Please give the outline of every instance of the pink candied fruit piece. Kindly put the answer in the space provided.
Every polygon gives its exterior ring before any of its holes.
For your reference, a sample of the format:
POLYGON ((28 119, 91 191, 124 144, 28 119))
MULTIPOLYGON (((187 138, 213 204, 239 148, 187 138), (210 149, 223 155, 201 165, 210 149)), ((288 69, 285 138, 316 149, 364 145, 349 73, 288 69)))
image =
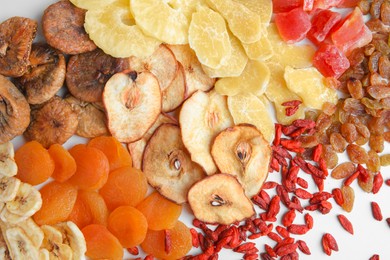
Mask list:
POLYGON ((313 10, 314 6, 314 0, 303 0, 303 10, 309 12, 313 10))
POLYGON ((352 8, 357 6, 360 1, 361 0, 344 0, 342 1, 341 2, 341 3, 336 6, 339 8, 352 8))
POLYGON ((273 13, 279 13, 291 11, 291 10, 296 8, 302 6, 302 0, 272 0, 273 6, 273 13))
POLYGON ((288 12, 283 13, 279 13, 275 15, 275 23, 277 27, 279 33, 284 41, 291 44, 298 42, 302 40, 306 37, 307 32, 310 30, 311 26, 310 18, 308 14, 304 12, 302 8, 298 7, 288 12))
POLYGON ((307 34, 307 38, 311 41, 318 46, 321 42, 323 42, 331 30, 341 19, 341 14, 328 10, 320 10, 314 14, 311 20, 312 25, 311 28, 307 34))
POLYGON ((338 6, 343 0, 314 0, 314 5, 313 9, 329 9, 329 8, 338 6))
POLYGON ((349 61, 343 52, 340 51, 335 45, 327 44, 323 44, 316 52, 313 59, 313 65, 326 77, 332 77, 337 78, 343 74, 349 67, 350 65, 349 61))

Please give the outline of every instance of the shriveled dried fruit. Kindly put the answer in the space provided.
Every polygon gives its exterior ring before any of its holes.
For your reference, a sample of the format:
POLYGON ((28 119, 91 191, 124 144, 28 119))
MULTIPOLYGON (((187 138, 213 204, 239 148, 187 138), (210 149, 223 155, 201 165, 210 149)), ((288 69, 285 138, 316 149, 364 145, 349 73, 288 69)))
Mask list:
POLYGON ((46 148, 55 143, 62 144, 66 142, 76 131, 78 123, 76 111, 75 113, 69 104, 57 95, 40 107, 31 111, 31 122, 24 135, 28 140, 36 140, 42 144, 46 148))
POLYGON ((332 177, 336 179, 343 179, 348 177, 353 174, 356 170, 356 168, 354 164, 350 162, 345 162, 341 164, 340 164, 336 167, 333 170, 331 174, 332 177))
POLYGON ((349 157, 352 162, 360 164, 364 164, 367 162, 368 158, 367 151, 366 153, 365 149, 355 144, 349 144, 347 147, 347 153, 349 157))
POLYGON ((384 154, 386 155, 382 155, 380 158, 381 167, 382 166, 389 166, 390 164, 390 154, 384 154))
POLYGON ((35 37, 37 29, 37 22, 28 18, 18 17, 12 17, 0 24, 0 74, 6 76, 15 77, 22 76, 27 70, 29 63, 29 58, 32 42, 35 37))
POLYGON ((43 33, 49 45, 67 54, 76 54, 94 50, 97 46, 89 38, 83 27, 86 10, 81 9, 75 6, 69 1, 62 0, 47 7, 44 12, 42 19, 42 25, 43 33))
POLYGON ((323 145, 323 152, 321 156, 326 162, 326 164, 329 169, 333 169, 338 163, 338 158, 337 154, 333 149, 331 145, 323 145))
POLYGON ((343 197, 344 201, 342 205, 342 207, 345 211, 350 212, 352 211, 354 203, 355 196, 353 188, 349 186, 343 186, 341 189, 341 190, 343 197))
POLYGON ((347 142, 340 133, 337 133, 335 132, 330 135, 330 142, 334 151, 339 153, 344 152, 348 144, 347 142))
POLYGON ((66 83, 69 90, 72 95, 81 100, 87 102, 98 102, 102 101, 102 96, 105 84, 111 76, 119 72, 121 72, 129 68, 129 65, 127 59, 119 58, 115 58, 106 54, 101 49, 96 49, 96 50, 72 56, 70 58, 67 65, 66 78, 66 83))
POLYGON ((0 75, 0 139, 0 143, 5 143, 9 141, 15 137, 15 136, 20 135, 25 131, 28 126, 30 122, 30 107, 25 98, 13 84, 4 76, 0 75))
POLYGON ((358 179, 358 183, 362 190, 368 193, 371 192, 372 192, 373 187, 374 173, 368 171, 365 173, 365 177, 361 177, 362 175, 360 172, 358 179))
POLYGON ((358 137, 358 133, 355 125, 351 123, 345 123, 341 125, 341 133, 342 135, 348 143, 352 143, 355 142, 358 137))
POLYGON ((384 149, 384 138, 383 134, 375 135, 377 134, 371 134, 370 138, 369 139, 369 145, 371 149, 378 153, 381 153, 384 149))
POLYGON ((380 169, 380 160, 379 156, 375 151, 371 150, 368 153, 368 159, 366 165, 368 170, 375 173, 379 171, 380 169))

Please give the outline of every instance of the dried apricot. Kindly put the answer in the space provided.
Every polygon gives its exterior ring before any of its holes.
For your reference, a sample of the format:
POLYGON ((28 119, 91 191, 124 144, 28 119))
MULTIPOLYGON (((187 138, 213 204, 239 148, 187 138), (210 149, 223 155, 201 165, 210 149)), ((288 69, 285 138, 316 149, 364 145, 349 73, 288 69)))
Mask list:
POLYGON ((78 144, 69 150, 70 154, 72 155, 76 162, 77 168, 75 174, 68 180, 73 184, 77 186, 83 190, 96 190, 102 187, 106 182, 108 177, 109 169, 109 163, 107 158, 103 152, 93 147, 89 147, 84 144, 78 144))
POLYGON ((127 248, 137 246, 143 242, 146 236, 148 225, 147 221, 144 215, 140 211, 135 208, 131 206, 121 206, 116 209, 109 215, 108 222, 108 228, 111 233, 119 240, 123 247, 127 248))
POLYGON ((42 200, 42 207, 33 217, 35 221, 38 225, 49 224, 47 225, 52 225, 66 220, 71 212, 76 201, 77 195, 77 191, 76 187, 67 182, 61 183, 54 181, 47 184, 40 189, 42 200))
POLYGON ((85 238, 87 247, 86 256, 92 259, 107 259, 118 260, 123 258, 123 249, 118 239, 104 226, 96 224, 92 224, 85 227, 81 230, 85 238))
POLYGON ((18 168, 18 172, 16 176, 18 178, 23 182, 28 183, 32 185, 37 185, 42 183, 46 181, 53 173, 55 166, 54 162, 49 153, 39 142, 35 141, 31 141, 26 143, 18 149, 15 153, 15 160, 17 164, 18 168))
POLYGON ((102 196, 98 193, 94 191, 84 191, 80 190, 79 193, 80 198, 86 206, 88 211, 90 212, 92 217, 92 221, 91 224, 94 224, 107 225, 107 221, 109 213, 108 209, 104 200, 102 196))
POLYGON ((130 154, 122 144, 112 136, 98 136, 100 137, 93 138, 88 144, 89 147, 93 147, 98 149, 102 151, 106 156, 109 161, 110 171, 126 166, 132 166, 132 160, 130 154))
POLYGON ((110 173, 108 179, 106 183, 99 191, 106 203, 109 210, 113 210, 118 207, 127 205, 131 206, 135 206, 139 203, 145 198, 147 191, 148 186, 146 178, 142 171, 128 166, 117 169, 110 173))
POLYGON ((145 216, 148 222, 148 228, 152 230, 158 230, 169 229, 174 227, 181 213, 182 206, 171 201, 167 199, 161 195, 157 192, 154 192, 144 199, 141 203, 137 205, 137 209, 141 211, 145 216))
POLYGON ((76 200, 72 210, 67 220, 70 221, 74 223, 81 229, 88 225, 92 223, 92 214, 85 202, 82 200, 79 193, 76 200))
POLYGON ((58 144, 54 144, 49 147, 48 151, 50 155, 54 161, 55 166, 54 171, 52 175, 52 178, 59 182, 64 182, 70 178, 76 171, 76 163, 74 159, 71 155, 62 145, 58 144))
POLYGON ((156 231, 148 230, 146 237, 144 241, 141 245, 142 249, 148 254, 150 254, 157 258, 162 259, 178 259, 184 256, 190 250, 192 246, 191 241, 191 234, 189 229, 186 225, 179 221, 178 221, 172 229, 156 231), (167 242, 169 242, 171 246, 167 247, 167 242), (167 233, 169 233, 169 237, 165 237, 167 233))

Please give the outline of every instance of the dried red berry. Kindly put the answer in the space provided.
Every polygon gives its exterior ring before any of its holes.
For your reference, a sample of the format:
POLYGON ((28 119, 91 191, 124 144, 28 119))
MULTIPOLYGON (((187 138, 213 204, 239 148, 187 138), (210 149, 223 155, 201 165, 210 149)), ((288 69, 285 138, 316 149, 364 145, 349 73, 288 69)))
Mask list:
POLYGON ((311 252, 305 241, 301 240, 297 240, 298 247, 302 253, 306 254, 307 255, 311 255, 311 252))
POLYGON ((341 225, 345 230, 351 234, 354 234, 354 232, 352 224, 344 215, 340 214, 337 216, 339 221, 341 225))
POLYGON ((379 171, 374 177, 373 184, 372 193, 375 194, 378 192, 383 184, 384 181, 381 173, 379 171))
POLYGON ((378 203, 374 202, 371 202, 371 206, 372 212, 374 219, 379 220, 377 221, 381 221, 383 218, 380 207, 379 207, 378 203))
POLYGON ((293 222, 296 216, 295 210, 294 209, 290 209, 287 213, 285 213, 282 219, 282 224, 286 227, 290 226, 293 222))

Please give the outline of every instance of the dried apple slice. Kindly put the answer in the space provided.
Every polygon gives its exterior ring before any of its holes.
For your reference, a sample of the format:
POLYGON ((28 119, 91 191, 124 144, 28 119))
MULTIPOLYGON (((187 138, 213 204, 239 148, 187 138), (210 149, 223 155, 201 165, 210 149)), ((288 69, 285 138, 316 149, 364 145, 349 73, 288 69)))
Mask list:
POLYGON ((254 126, 243 124, 228 128, 220 133, 215 139, 212 148, 211 153, 220 171, 235 176, 243 186, 245 193, 248 197, 251 197, 258 193, 268 174, 270 158, 271 158, 271 149, 269 143, 265 140, 263 136, 254 126))
POLYGON ((196 218, 200 220, 208 223, 229 225, 236 221, 241 221, 254 215, 255 213, 252 202, 245 195, 244 191, 241 185, 234 176, 226 174, 218 173, 207 177, 193 185, 188 193, 188 201, 193 212, 196 218))
POLYGON ((247 65, 241 75, 237 77, 232 77, 222 78, 217 81, 215 85, 215 89, 219 94, 224 95, 233 96, 242 93, 251 93, 255 95, 262 95, 265 91, 270 80, 270 71, 268 67, 263 63, 259 61, 248 61, 247 65))
POLYGON ((178 124, 178 123, 175 118, 167 114, 163 113, 161 113, 153 124, 144 135, 142 138, 137 141, 128 144, 128 148, 132 159, 132 166, 138 169, 141 169, 143 152, 146 145, 150 138, 153 134, 156 129, 161 125, 165 123, 176 124, 174 125, 178 124))
POLYGON ((164 89, 162 89, 162 111, 165 112, 170 112, 174 110, 180 106, 184 101, 187 95, 185 79, 185 74, 183 66, 180 64, 178 64, 178 69, 176 75, 174 79, 168 87, 164 89))
POLYGON ((207 174, 211 174, 216 173, 217 169, 211 155, 211 145, 212 141, 219 132, 233 125, 233 120, 228 110, 227 106, 226 97, 219 95, 213 90, 207 93, 200 91, 195 93, 183 103, 180 113, 179 118, 182 134, 183 142, 191 155, 191 159, 201 165, 205 170, 207 174))
POLYGON ((214 85, 215 79, 209 77, 204 71, 201 64, 198 59, 195 53, 188 44, 184 45, 169 45, 167 46, 174 54, 178 62, 182 65, 184 69, 185 77, 187 92, 187 96, 192 95, 195 91, 199 90, 206 91, 210 90, 214 85))
POLYGON ((186 202, 188 191, 193 184, 206 176, 202 168, 197 164, 191 161, 190 156, 185 147, 182 141, 180 129, 177 125, 169 124, 162 124, 154 133, 145 148, 142 165, 142 169, 150 185, 154 187, 165 197, 180 204, 186 202))
POLYGON ((254 125, 262 134, 267 141, 270 142, 273 140, 275 132, 275 127, 272 119, 270 115, 267 104, 264 103, 264 95, 261 99, 249 93, 247 94, 241 94, 233 96, 228 96, 228 107, 236 125, 244 123, 254 125))
POLYGON ((107 112, 108 122, 108 127, 112 135, 117 138, 120 142, 133 142, 141 138, 155 121, 158 116, 161 112, 161 93, 158 81, 156 77, 151 73, 145 72, 138 73, 133 71, 127 74, 123 73, 114 74, 107 82, 103 94, 103 101, 107 112))

